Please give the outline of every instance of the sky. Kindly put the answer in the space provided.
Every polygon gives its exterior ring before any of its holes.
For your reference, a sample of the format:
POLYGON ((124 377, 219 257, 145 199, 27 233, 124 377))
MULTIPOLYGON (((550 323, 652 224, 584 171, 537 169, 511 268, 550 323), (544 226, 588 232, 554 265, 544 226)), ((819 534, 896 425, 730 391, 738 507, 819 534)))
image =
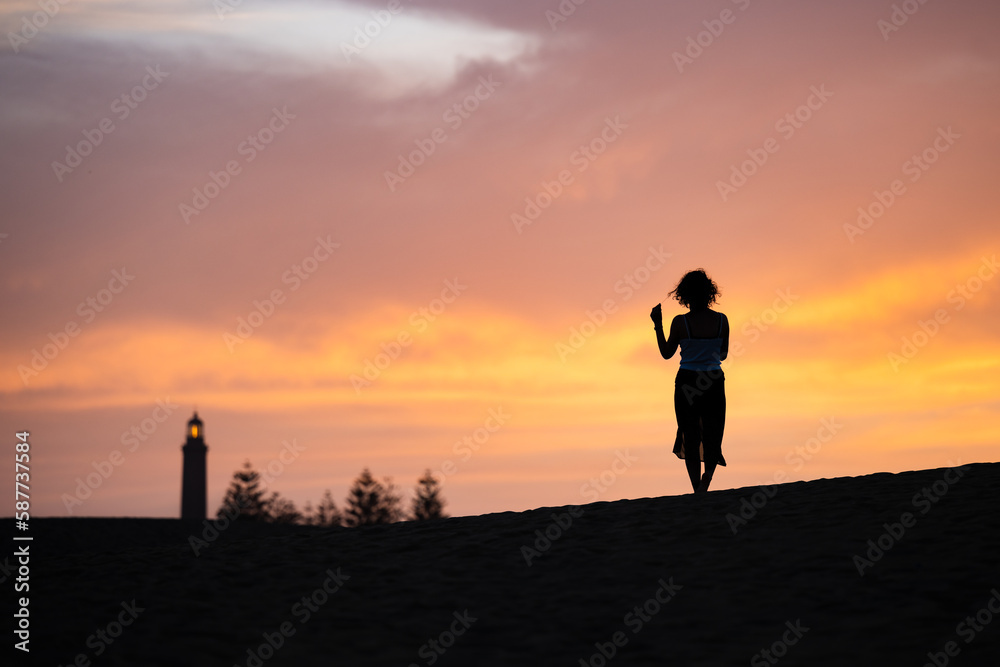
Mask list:
POLYGON ((330 490, 338 504, 363 468, 393 480, 407 499, 426 468, 437 476, 452 516, 688 493, 684 464, 671 453, 676 424, 671 403, 678 358, 660 358, 648 312, 660 302, 666 318, 684 311, 667 295, 686 271, 701 267, 717 282, 733 334, 725 372, 729 415, 714 489, 940 467, 1000 459, 1000 281, 997 179, 1000 150, 1000 6, 987 0, 941 2, 726 0, 698 3, 615 1, 73 0, 65 3, 16 0, 0 4, 0 278, 0 434, 29 433, 32 516, 178 516, 185 423, 197 409, 208 446, 208 512, 214 516, 233 473, 247 460, 299 508, 330 490))

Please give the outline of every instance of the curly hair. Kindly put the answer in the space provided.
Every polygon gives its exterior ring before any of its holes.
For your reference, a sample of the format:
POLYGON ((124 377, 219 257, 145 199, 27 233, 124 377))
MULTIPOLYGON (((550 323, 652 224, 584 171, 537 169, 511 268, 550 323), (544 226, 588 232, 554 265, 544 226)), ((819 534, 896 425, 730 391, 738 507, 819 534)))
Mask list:
POLYGON ((720 292, 716 283, 706 274, 704 270, 699 268, 684 275, 669 295, 677 300, 681 305, 691 308, 707 308, 716 302, 720 292))

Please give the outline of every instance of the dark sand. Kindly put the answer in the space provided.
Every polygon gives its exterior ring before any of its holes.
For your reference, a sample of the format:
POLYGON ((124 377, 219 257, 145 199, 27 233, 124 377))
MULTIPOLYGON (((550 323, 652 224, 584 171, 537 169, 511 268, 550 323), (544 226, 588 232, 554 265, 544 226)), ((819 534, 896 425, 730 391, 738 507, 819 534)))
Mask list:
POLYGON ((175 519, 35 519, 31 525, 32 664, 69 665, 81 654, 96 665, 430 665, 456 666, 497 665, 649 665, 925 665, 930 651, 959 666, 1000 664, 1000 616, 986 606, 1000 585, 1000 463, 970 465, 959 479, 950 468, 772 486, 773 497, 734 535, 725 517, 762 489, 755 487, 693 495, 590 504, 528 567, 521 548, 527 546, 571 508, 552 508, 350 530, 238 525, 225 531, 196 557, 187 539, 191 531, 175 519), (882 537, 891 547, 860 576, 853 557, 861 554, 907 511, 914 519, 899 538, 882 537), (350 577, 306 618, 301 598, 319 594, 330 570, 350 577), (119 615, 132 622, 108 645, 95 632, 115 632, 119 615), (933 504, 913 497, 935 485, 946 492, 933 504), (264 641, 284 625, 289 634, 273 652, 264 641), (610 653, 616 632, 620 645, 606 662, 595 643, 610 653), (134 601, 142 610, 134 620, 122 609, 134 601), (451 645, 441 653, 427 644, 431 640, 451 645), (780 659, 761 655, 776 643, 780 659), (248 656, 248 649, 269 658, 260 662, 248 656), (943 655, 949 641, 956 656, 943 655), (960 625, 970 615, 975 625, 960 625))

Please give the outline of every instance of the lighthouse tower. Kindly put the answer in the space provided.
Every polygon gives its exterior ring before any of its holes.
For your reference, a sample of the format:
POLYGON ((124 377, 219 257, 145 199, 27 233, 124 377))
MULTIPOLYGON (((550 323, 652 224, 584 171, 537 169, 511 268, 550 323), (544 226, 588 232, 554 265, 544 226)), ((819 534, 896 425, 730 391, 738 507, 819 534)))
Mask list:
POLYGON ((182 446, 183 458, 183 469, 181 507, 181 520, 200 521, 206 519, 207 493, 207 447, 204 441, 203 424, 195 411, 187 426, 187 436, 186 443, 182 446))

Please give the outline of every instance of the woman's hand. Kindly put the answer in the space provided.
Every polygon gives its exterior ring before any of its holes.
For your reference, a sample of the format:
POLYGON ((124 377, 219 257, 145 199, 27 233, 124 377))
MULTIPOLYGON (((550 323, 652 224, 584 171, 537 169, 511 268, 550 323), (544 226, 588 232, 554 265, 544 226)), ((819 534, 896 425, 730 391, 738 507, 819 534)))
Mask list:
POLYGON ((654 323, 654 330, 656 335, 658 347, 662 357, 665 359, 670 359, 676 351, 678 345, 676 340, 667 340, 663 328, 661 304, 657 304, 651 311, 650 316, 654 323))

